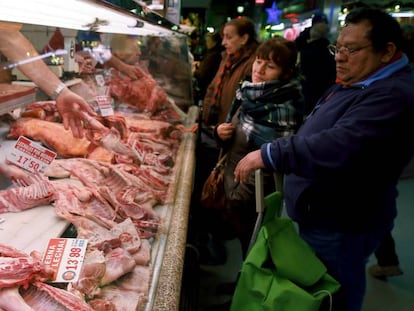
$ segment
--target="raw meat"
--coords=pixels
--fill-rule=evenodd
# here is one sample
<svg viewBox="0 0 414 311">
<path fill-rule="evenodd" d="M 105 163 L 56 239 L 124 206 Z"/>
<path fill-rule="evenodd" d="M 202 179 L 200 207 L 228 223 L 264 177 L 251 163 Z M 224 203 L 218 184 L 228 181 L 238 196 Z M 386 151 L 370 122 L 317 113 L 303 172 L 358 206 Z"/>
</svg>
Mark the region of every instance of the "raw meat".
<svg viewBox="0 0 414 311">
<path fill-rule="evenodd" d="M 135 108 L 140 112 L 148 113 L 152 119 L 156 119 L 174 122 L 180 122 L 185 118 L 185 114 L 182 110 L 178 108 L 172 100 L 168 98 L 166 93 L 150 75 L 143 75 L 140 79 L 132 80 L 128 77 L 115 70 L 111 70 L 111 78 L 109 84 L 111 95 L 118 100 Z"/>
<path fill-rule="evenodd" d="M 33 311 L 33 309 L 29 306 L 26 303 L 19 293 L 18 288 L 19 287 L 14 287 L 10 288 L 6 288 L 0 289 L 0 310 L 11 311 Z"/>
<path fill-rule="evenodd" d="M 51 286 L 45 283 L 37 282 L 32 285 L 26 290 L 22 289 L 20 291 L 23 298 L 28 305 L 32 307 L 34 311 L 46 311 L 44 310 L 63 311 L 73 310 L 80 311 L 94 311 L 84 300 L 79 297 L 66 290 Z"/>
<path fill-rule="evenodd" d="M 106 285 L 116 280 L 127 273 L 133 270 L 136 265 L 135 261 L 132 257 L 129 252 L 124 249 L 119 247 L 112 250 L 105 254 L 105 260 L 106 266 L 105 273 L 101 280 L 100 285 Z"/>
<path fill-rule="evenodd" d="M 141 310 L 144 304 L 147 300 L 144 294 L 132 291 L 119 289 L 117 286 L 110 285 L 103 288 L 100 294 L 96 298 L 89 302 L 95 311 L 132 311 Z"/>
<path fill-rule="evenodd" d="M 5 190 L 0 190 L 0 213 L 11 212 L 20 212 L 20 211 L 38 206 L 50 204 L 54 199 L 55 191 L 51 183 L 46 180 L 42 180 L 25 187 L 10 188 Z"/>
<path fill-rule="evenodd" d="M 11 247 L 2 245 L 0 249 L 2 251 L 0 259 L 0 288 L 8 288 L 22 285 L 26 288 L 31 282 L 38 281 L 44 281 L 53 279 L 55 271 L 45 266 L 37 255 L 37 253 L 32 256 L 27 255 Z"/>
<path fill-rule="evenodd" d="M 90 142 L 85 138 L 75 138 L 70 130 L 65 130 L 63 124 L 38 119 L 28 118 L 21 118 L 11 125 L 9 135 L 6 137 L 11 138 L 17 138 L 21 135 L 25 136 L 42 143 L 56 152 L 59 156 L 66 157 L 84 157 L 87 153 Z"/>
<path fill-rule="evenodd" d="M 102 278 L 105 274 L 106 268 L 106 263 L 104 255 L 102 251 L 95 249 L 86 253 L 81 272 L 79 278 L 77 282 L 70 283 L 70 291 L 73 292 L 77 291 L 80 295 L 84 296 L 88 299 L 92 298 L 100 292 L 99 284 Z"/>
<path fill-rule="evenodd" d="M 70 215 L 79 215 L 90 219 L 106 227 L 111 227 L 114 221 L 118 219 L 115 211 L 107 201 L 93 188 L 81 185 L 77 185 L 66 182 L 56 182 L 54 183 L 56 190 L 56 198 L 54 204 L 55 210 L 57 215 L 70 221 L 71 221 Z"/>
</svg>

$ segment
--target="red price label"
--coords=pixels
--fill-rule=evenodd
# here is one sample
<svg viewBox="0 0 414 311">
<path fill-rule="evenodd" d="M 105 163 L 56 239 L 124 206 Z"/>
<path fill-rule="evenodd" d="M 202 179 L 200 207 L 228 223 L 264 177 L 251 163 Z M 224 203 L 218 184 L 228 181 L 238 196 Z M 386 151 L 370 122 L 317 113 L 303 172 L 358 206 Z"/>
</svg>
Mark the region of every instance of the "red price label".
<svg viewBox="0 0 414 311">
<path fill-rule="evenodd" d="M 56 153 L 27 138 L 21 135 L 12 149 L 6 156 L 6 159 L 20 167 L 33 172 L 38 172 L 43 173 L 44 171 L 51 163 L 56 157 Z"/>
<path fill-rule="evenodd" d="M 82 266 L 86 250 L 87 240 L 83 239 L 74 239 L 56 238 L 50 240 L 46 251 L 43 260 L 44 263 L 52 268 L 56 271 L 54 282 L 75 282 L 78 280 Z"/>
</svg>

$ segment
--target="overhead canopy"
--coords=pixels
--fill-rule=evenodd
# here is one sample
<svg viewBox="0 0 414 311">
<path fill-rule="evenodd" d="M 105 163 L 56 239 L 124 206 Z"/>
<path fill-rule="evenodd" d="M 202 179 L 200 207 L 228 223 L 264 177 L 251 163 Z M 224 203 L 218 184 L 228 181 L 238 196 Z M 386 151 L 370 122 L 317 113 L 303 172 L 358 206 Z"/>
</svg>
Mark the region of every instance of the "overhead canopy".
<svg viewBox="0 0 414 311">
<path fill-rule="evenodd" d="M 0 20 L 38 25 L 50 26 L 81 30 L 90 30 L 105 33 L 120 33 L 136 35 L 166 35 L 177 34 L 176 32 L 160 26 L 155 25 L 143 20 L 138 16 L 127 11 L 121 10 L 99 1 L 87 0 L 65 0 L 61 1 L 39 0 L 0 0 Z"/>
</svg>

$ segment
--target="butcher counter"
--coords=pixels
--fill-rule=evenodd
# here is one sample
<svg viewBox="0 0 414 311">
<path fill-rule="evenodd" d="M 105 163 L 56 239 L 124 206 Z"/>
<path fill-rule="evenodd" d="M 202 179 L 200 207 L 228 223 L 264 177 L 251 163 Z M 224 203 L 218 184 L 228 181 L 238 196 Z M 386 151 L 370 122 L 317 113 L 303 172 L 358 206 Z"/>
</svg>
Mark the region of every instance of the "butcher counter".
<svg viewBox="0 0 414 311">
<path fill-rule="evenodd" d="M 163 222 L 159 232 L 153 242 L 151 256 L 151 265 L 152 275 L 147 304 L 145 306 L 145 311 L 155 310 L 160 311 L 166 311 L 179 310 L 181 283 L 183 269 L 190 201 L 193 184 L 195 157 L 196 134 L 189 131 L 183 133 L 183 138 L 179 147 L 177 155 L 173 181 L 170 185 L 167 203 L 161 208 L 162 212 Z M 28 253 L 34 250 L 44 251 L 50 238 L 60 237 L 70 225 L 67 221 L 57 217 L 52 206 L 48 205 L 29 209 L 21 212 L 0 214 L 0 243 L 9 245 Z M 198 107 L 190 106 L 184 124 L 188 129 L 194 125 L 198 117 Z M 1 127 L 3 140 L 0 149 L 1 161 L 4 161 L 4 151 L 12 141 L 4 140 L 6 128 Z M 3 178 L 0 180 L 2 189 L 10 185 L 9 181 Z"/>
</svg>

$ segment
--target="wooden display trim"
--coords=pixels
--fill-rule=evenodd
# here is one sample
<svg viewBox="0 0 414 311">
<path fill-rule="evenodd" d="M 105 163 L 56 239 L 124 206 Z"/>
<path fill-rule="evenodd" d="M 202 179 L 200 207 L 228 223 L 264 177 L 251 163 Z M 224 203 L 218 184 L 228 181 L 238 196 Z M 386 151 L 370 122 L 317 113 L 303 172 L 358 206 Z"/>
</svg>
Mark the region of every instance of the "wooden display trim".
<svg viewBox="0 0 414 311">
<path fill-rule="evenodd" d="M 35 95 L 36 89 L 35 87 L 29 86 L 16 85 L 12 84 L 1 83 L 0 86 L 0 104 L 6 103 L 12 100 L 18 99 L 24 97 L 28 95 Z"/>
</svg>

